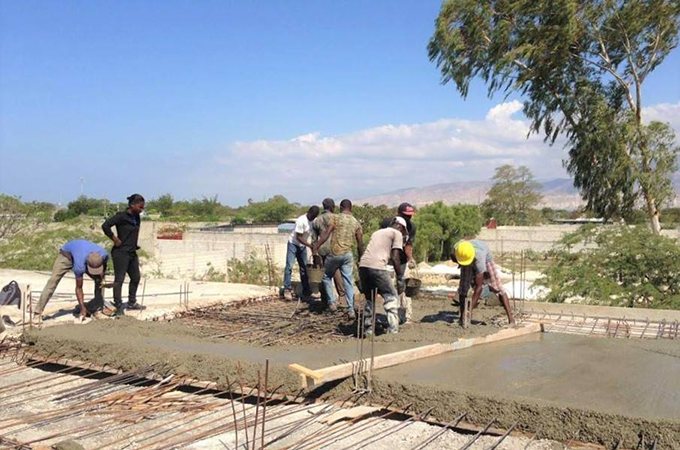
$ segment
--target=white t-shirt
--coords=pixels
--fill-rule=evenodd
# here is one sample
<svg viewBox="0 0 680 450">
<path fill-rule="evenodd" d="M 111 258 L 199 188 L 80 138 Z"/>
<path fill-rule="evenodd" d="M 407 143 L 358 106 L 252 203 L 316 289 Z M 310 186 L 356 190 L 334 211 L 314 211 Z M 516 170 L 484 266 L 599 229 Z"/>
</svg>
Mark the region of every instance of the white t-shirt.
<svg viewBox="0 0 680 450">
<path fill-rule="evenodd" d="M 303 245 L 297 240 L 297 233 L 301 234 L 305 241 L 309 242 L 309 238 L 311 229 L 311 223 L 307 217 L 307 214 L 304 214 L 297 218 L 295 223 L 295 227 L 289 239 L 289 243 L 299 246 Z"/>
</svg>

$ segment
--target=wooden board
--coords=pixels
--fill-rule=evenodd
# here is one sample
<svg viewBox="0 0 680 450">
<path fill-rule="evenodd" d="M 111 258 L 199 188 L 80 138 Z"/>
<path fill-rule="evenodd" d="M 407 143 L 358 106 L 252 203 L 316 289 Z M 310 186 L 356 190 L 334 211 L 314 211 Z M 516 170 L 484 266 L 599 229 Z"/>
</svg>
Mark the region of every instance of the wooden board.
<svg viewBox="0 0 680 450">
<path fill-rule="evenodd" d="M 375 370 L 434 356 L 457 350 L 518 337 L 542 331 L 542 324 L 533 323 L 517 328 L 505 329 L 487 336 L 474 338 L 462 339 L 450 344 L 438 343 L 373 357 L 373 369 Z M 371 365 L 370 357 L 365 359 L 315 370 L 310 369 L 298 364 L 290 364 L 288 368 L 301 375 L 301 387 L 306 388 L 316 386 L 331 381 L 349 377 L 356 373 L 364 373 L 368 371 Z"/>
</svg>

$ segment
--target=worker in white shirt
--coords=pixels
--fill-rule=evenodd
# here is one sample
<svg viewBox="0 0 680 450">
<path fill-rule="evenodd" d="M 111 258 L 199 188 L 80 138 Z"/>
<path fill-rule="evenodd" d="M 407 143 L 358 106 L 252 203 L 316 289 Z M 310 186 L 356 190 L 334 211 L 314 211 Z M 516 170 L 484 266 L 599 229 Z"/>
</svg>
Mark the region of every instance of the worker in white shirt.
<svg viewBox="0 0 680 450">
<path fill-rule="evenodd" d="M 307 271 L 307 267 L 308 261 L 306 248 L 312 248 L 309 238 L 312 227 L 312 223 L 319 213 L 319 206 L 312 206 L 306 213 L 298 217 L 295 223 L 295 226 L 288 241 L 287 248 L 286 264 L 284 275 L 284 298 L 288 300 L 292 300 L 292 271 L 294 263 L 297 259 L 303 290 L 303 298 L 309 298 L 311 295 Z"/>
</svg>

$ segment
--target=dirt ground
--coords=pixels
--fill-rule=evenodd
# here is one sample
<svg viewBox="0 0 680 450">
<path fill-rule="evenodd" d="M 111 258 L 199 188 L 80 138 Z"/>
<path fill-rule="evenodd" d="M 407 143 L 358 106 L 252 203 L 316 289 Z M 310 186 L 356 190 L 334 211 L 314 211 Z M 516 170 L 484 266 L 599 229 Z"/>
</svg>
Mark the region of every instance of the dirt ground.
<svg viewBox="0 0 680 450">
<path fill-rule="evenodd" d="M 155 365 L 158 372 L 172 373 L 206 381 L 217 381 L 222 388 L 239 378 L 247 385 L 254 385 L 265 361 L 270 360 L 270 384 L 279 387 L 279 392 L 297 393 L 300 388 L 300 377 L 288 369 L 288 364 L 295 362 L 314 369 L 357 359 L 360 340 L 351 337 L 351 333 L 336 341 L 330 341 L 321 334 L 316 342 L 294 345 L 279 343 L 264 346 L 224 337 L 207 336 L 205 329 L 190 326 L 184 320 L 145 322 L 126 318 L 119 320 L 102 320 L 83 325 L 65 325 L 26 332 L 25 339 L 41 355 L 57 355 L 124 369 L 133 369 Z M 643 434 L 648 442 L 656 438 L 668 446 L 680 446 L 680 420 L 639 417 L 634 410 L 626 415 L 512 395 L 467 389 L 463 386 L 442 385 L 389 376 L 389 372 L 378 371 L 375 376 L 372 395 L 365 397 L 366 401 L 378 404 L 393 402 L 400 407 L 412 402 L 417 411 L 434 407 L 433 416 L 445 422 L 466 411 L 471 423 L 482 426 L 494 418 L 498 427 L 509 427 L 518 422 L 517 428 L 542 438 L 566 441 L 570 439 L 612 445 L 621 443 L 634 448 Z M 452 342 L 459 338 L 489 334 L 498 331 L 505 321 L 502 309 L 495 307 L 480 307 L 473 316 L 473 326 L 467 331 L 456 326 L 457 315 L 449 300 L 438 298 L 414 299 L 414 323 L 406 326 L 396 335 L 380 335 L 375 338 L 376 355 L 387 353 L 435 342 Z M 322 385 L 309 395 L 330 399 L 340 398 L 353 389 L 352 380 Z M 620 345 L 642 345 L 652 352 L 677 354 L 676 342 L 655 346 L 653 342 L 621 341 Z M 330 321 L 351 330 L 353 323 L 341 315 L 327 316 Z M 431 370 L 456 371 L 454 367 Z"/>
</svg>

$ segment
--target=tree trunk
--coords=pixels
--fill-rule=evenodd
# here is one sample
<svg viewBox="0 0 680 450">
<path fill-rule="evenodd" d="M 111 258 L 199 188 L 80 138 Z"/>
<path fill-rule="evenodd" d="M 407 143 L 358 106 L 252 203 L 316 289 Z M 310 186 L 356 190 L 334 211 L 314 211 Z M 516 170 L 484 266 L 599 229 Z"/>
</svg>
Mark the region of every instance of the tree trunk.
<svg viewBox="0 0 680 450">
<path fill-rule="evenodd" d="M 651 228 L 653 233 L 657 235 L 661 235 L 661 227 L 659 218 L 660 214 L 656 205 L 655 199 L 645 194 L 646 205 L 647 203 L 647 209 L 650 221 Z"/>
</svg>

